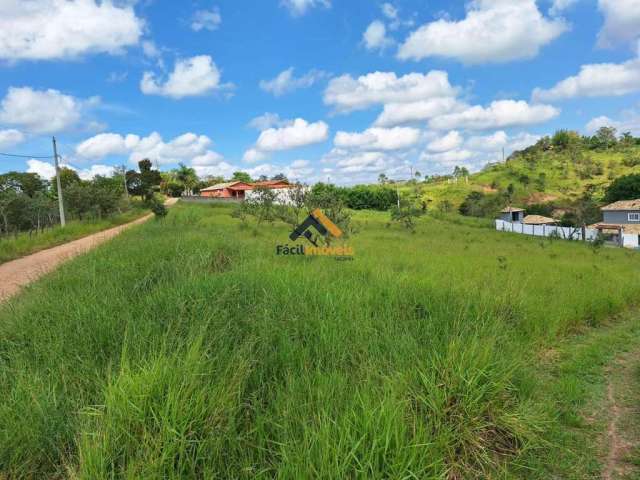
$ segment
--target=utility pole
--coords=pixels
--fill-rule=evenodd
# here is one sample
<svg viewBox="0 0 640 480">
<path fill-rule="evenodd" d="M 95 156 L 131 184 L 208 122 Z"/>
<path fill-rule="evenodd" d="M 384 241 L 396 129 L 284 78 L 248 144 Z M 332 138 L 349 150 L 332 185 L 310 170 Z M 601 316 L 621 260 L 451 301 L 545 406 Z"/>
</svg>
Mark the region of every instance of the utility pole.
<svg viewBox="0 0 640 480">
<path fill-rule="evenodd" d="M 123 181 L 126 200 L 129 201 L 129 196 L 126 178 L 126 165 L 122 165 L 121 167 L 123 176 Z"/>
<path fill-rule="evenodd" d="M 66 223 L 64 208 L 62 187 L 61 182 L 60 173 L 60 169 L 57 151 L 56 141 L 55 137 L 52 137 L 54 156 L 55 161 L 56 179 L 58 195 L 60 222 L 62 227 L 65 227 Z"/>
</svg>

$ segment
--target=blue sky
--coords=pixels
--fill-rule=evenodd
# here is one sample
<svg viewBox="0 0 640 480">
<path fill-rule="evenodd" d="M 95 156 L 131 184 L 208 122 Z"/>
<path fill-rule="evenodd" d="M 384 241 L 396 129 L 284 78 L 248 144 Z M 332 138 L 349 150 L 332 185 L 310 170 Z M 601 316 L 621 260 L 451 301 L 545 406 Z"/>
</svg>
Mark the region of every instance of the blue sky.
<svg viewBox="0 0 640 480">
<path fill-rule="evenodd" d="M 406 178 L 414 168 L 425 174 L 450 172 L 456 164 L 475 170 L 517 148 L 522 148 L 560 127 L 588 133 L 605 124 L 640 134 L 637 110 L 640 88 L 638 42 L 640 35 L 640 0 L 473 0 L 468 2 L 427 0 L 187 0 L 178 2 L 165 0 L 0 0 L 0 152 L 39 156 L 51 153 L 51 135 L 56 135 L 64 162 L 85 176 L 109 173 L 113 165 L 132 165 L 146 156 L 166 170 L 181 162 L 195 167 L 201 175 L 229 175 L 236 170 L 245 170 L 253 175 L 282 173 L 307 183 L 327 179 L 340 184 L 374 181 L 381 172 L 393 178 Z M 0 157 L 0 171 L 29 170 L 47 177 L 53 172 L 50 159 Z"/>
</svg>

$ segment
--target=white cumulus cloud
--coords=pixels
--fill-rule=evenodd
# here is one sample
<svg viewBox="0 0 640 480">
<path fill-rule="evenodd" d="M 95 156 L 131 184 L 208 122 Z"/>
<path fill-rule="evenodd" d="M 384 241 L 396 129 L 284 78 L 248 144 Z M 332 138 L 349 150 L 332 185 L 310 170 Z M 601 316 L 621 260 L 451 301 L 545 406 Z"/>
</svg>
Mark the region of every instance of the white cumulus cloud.
<svg viewBox="0 0 640 480">
<path fill-rule="evenodd" d="M 387 36 L 386 27 L 384 23 L 376 19 L 375 21 L 371 22 L 363 34 L 363 42 L 366 48 L 370 50 L 383 49 L 390 46 L 395 42 Z"/>
<path fill-rule="evenodd" d="M 248 124 L 249 127 L 256 129 L 260 131 L 266 130 L 273 127 L 281 127 L 287 125 L 291 123 L 291 121 L 281 119 L 277 113 L 266 112 L 262 115 L 256 117 L 251 120 Z"/>
<path fill-rule="evenodd" d="M 14 146 L 24 141 L 24 137 L 23 133 L 15 129 L 8 129 L 6 130 L 0 130 L 0 148 L 5 148 Z"/>
<path fill-rule="evenodd" d="M 130 163 L 136 163 L 141 160 L 147 158 L 153 162 L 162 165 L 183 162 L 188 163 L 199 157 L 200 161 L 204 156 L 209 159 L 219 154 L 208 149 L 213 144 L 209 137 L 189 132 L 174 138 L 166 143 L 158 132 L 153 132 L 144 138 L 134 134 L 123 135 L 111 133 L 103 133 L 90 138 L 76 146 L 76 153 L 79 157 L 87 159 L 99 159 L 113 155 L 129 155 Z"/>
<path fill-rule="evenodd" d="M 338 132 L 334 139 L 334 146 L 341 149 L 358 149 L 362 150 L 387 151 L 406 149 L 416 145 L 420 141 L 421 133 L 419 129 L 403 127 L 388 128 L 371 128 L 359 133 L 346 132 L 342 131 Z"/>
<path fill-rule="evenodd" d="M 79 169 L 62 160 L 59 166 L 74 170 L 82 180 L 90 180 L 97 176 L 112 176 L 114 173 L 114 167 L 106 165 L 96 164 L 84 169 Z M 56 174 L 55 167 L 53 163 L 46 162 L 34 159 L 27 160 L 27 172 L 31 173 L 35 173 L 44 179 L 51 180 Z"/>
<path fill-rule="evenodd" d="M 194 13 L 192 20 L 191 27 L 194 31 L 198 32 L 204 30 L 214 31 L 220 26 L 222 19 L 220 12 L 218 8 L 214 8 L 210 10 L 199 10 Z"/>
<path fill-rule="evenodd" d="M 462 104 L 454 97 L 440 97 L 416 102 L 404 103 L 391 103 L 385 104 L 382 112 L 375 121 L 375 125 L 385 127 L 407 123 L 413 123 L 428 120 L 437 116 L 452 112 L 464 108 L 464 104 Z"/>
<path fill-rule="evenodd" d="M 474 130 L 485 130 L 542 123 L 559 115 L 560 111 L 552 106 L 540 104 L 531 105 L 525 101 L 505 100 L 493 101 L 488 107 L 478 106 L 470 106 L 463 111 L 447 114 L 429 120 L 429 126 L 434 129 L 445 130 L 460 128 Z"/>
<path fill-rule="evenodd" d="M 640 91 L 640 60 L 634 59 L 621 64 L 608 63 L 583 65 L 578 74 L 564 79 L 548 90 L 538 88 L 533 91 L 533 99 L 537 101 L 552 101 L 580 97 L 618 96 Z"/>
<path fill-rule="evenodd" d="M 377 104 L 417 102 L 439 97 L 451 97 L 457 95 L 458 89 L 452 86 L 449 82 L 447 73 L 443 71 L 432 71 L 426 74 L 412 73 L 399 77 L 393 72 L 376 72 L 361 76 L 355 79 L 349 75 L 345 75 L 332 79 L 325 90 L 324 97 L 325 104 L 332 106 L 339 112 L 344 113 L 364 109 Z"/>
<path fill-rule="evenodd" d="M 611 47 L 623 43 L 632 42 L 640 37 L 640 3 L 636 0 L 598 0 L 599 10 L 603 13 L 605 20 L 604 25 L 598 36 L 598 44 L 602 47 Z"/>
<path fill-rule="evenodd" d="M 326 73 L 318 70 L 312 70 L 300 77 L 295 77 L 294 72 L 294 68 L 290 67 L 277 75 L 274 79 L 268 80 L 261 80 L 259 84 L 261 89 L 272 94 L 277 97 L 296 90 L 299 89 L 311 87 L 313 84 L 326 77 Z"/>
<path fill-rule="evenodd" d="M 4 0 L 0 4 L 0 58 L 10 60 L 42 60 L 74 58 L 85 54 L 100 53 L 119 54 L 128 46 L 137 45 L 144 29 L 144 21 L 137 17 L 132 6 L 119 6 L 110 1 L 81 0 Z"/>
<path fill-rule="evenodd" d="M 10 87 L 6 95 L 0 104 L 0 122 L 13 125 L 18 125 L 31 132 L 45 134 L 60 132 L 73 126 L 81 119 L 83 108 L 99 103 L 99 99 L 93 98 L 85 101 L 62 93 L 55 89 L 41 90 L 35 90 L 29 87 Z"/>
<path fill-rule="evenodd" d="M 211 57 L 207 55 L 201 55 L 186 59 L 178 60 L 173 69 L 166 80 L 158 80 L 153 72 L 145 72 L 140 84 L 141 91 L 148 95 L 159 95 L 177 99 L 192 96 L 200 96 L 209 94 L 223 87 L 220 83 L 221 75 L 219 70 Z"/>
<path fill-rule="evenodd" d="M 319 121 L 314 123 L 310 123 L 301 118 L 296 118 L 291 125 L 280 128 L 271 128 L 266 130 L 261 133 L 256 143 L 256 148 L 262 152 L 270 152 L 287 150 L 322 142 L 328 138 L 329 128 L 325 122 Z"/>
<path fill-rule="evenodd" d="M 452 130 L 442 137 L 436 139 L 432 141 L 427 145 L 427 149 L 432 152 L 447 152 L 456 149 L 462 145 L 463 141 L 463 137 L 458 131 Z"/>
<path fill-rule="evenodd" d="M 548 19 L 539 11 L 535 0 L 474 0 L 469 3 L 465 18 L 458 21 L 443 19 L 425 24 L 410 34 L 398 51 L 398 58 L 405 60 L 421 60 L 428 57 L 440 57 L 453 58 L 467 64 L 495 63 L 535 57 L 541 49 L 569 28 L 562 19 Z"/>
</svg>

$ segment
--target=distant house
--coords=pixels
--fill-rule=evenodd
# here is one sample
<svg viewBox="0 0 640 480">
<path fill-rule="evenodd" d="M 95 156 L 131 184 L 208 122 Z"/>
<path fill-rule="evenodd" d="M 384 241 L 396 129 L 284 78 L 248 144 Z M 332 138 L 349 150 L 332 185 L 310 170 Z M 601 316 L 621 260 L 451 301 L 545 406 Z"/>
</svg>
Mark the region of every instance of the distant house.
<svg viewBox="0 0 640 480">
<path fill-rule="evenodd" d="M 625 247 L 636 248 L 640 245 L 640 199 L 634 200 L 623 200 L 612 203 L 601 208 L 603 215 L 603 221 L 590 226 L 605 235 L 609 237 L 611 241 Z"/>
<path fill-rule="evenodd" d="M 240 181 L 235 181 L 220 183 L 200 190 L 200 196 L 203 197 L 227 199 L 236 199 L 241 200 L 254 198 L 256 194 L 255 189 L 260 188 L 274 190 L 278 193 L 278 197 L 282 197 L 285 203 L 293 186 L 287 180 L 271 180 L 269 181 L 262 181 L 249 183 Z"/>
<path fill-rule="evenodd" d="M 247 192 L 246 198 L 249 200 L 256 197 L 257 193 L 255 190 L 259 188 L 273 190 L 275 193 L 275 203 L 282 204 L 291 204 L 294 200 L 291 194 L 292 194 L 294 186 L 285 180 L 270 180 L 268 181 L 264 181 L 254 182 L 252 191 Z"/>
<path fill-rule="evenodd" d="M 245 199 L 245 192 L 252 190 L 254 188 L 252 184 L 239 181 L 233 181 L 231 182 L 220 183 L 200 190 L 200 195 L 203 197 L 223 198 L 234 199 Z"/>
<path fill-rule="evenodd" d="M 288 189 L 293 187 L 288 181 L 284 180 L 269 180 L 267 181 L 259 181 L 252 184 L 255 187 L 259 187 L 271 189 Z"/>
<path fill-rule="evenodd" d="M 514 222 L 519 223 L 523 221 L 525 210 L 520 208 L 517 208 L 509 206 L 504 209 L 500 212 L 501 214 L 500 219 L 507 222 Z"/>
<path fill-rule="evenodd" d="M 539 215 L 528 215 L 523 218 L 523 223 L 527 225 L 555 225 L 559 222 L 552 218 Z"/>
</svg>

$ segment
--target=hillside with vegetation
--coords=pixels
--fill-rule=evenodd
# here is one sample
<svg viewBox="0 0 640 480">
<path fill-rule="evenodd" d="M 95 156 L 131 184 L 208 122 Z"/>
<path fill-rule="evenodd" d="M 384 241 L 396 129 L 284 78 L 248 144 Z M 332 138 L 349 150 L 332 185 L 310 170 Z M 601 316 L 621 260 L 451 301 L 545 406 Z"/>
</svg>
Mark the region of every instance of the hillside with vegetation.
<svg viewBox="0 0 640 480">
<path fill-rule="evenodd" d="M 451 175 L 427 177 L 424 182 L 412 181 L 402 187 L 404 194 L 418 199 L 433 208 L 445 211 L 457 210 L 466 215 L 491 217 L 507 204 L 524 207 L 531 213 L 539 213 L 564 219 L 569 223 L 584 209 L 595 209 L 606 200 L 606 188 L 619 177 L 640 173 L 640 139 L 626 132 L 619 136 L 613 128 L 603 127 L 592 137 L 580 135 L 574 131 L 560 130 L 551 137 L 543 137 L 534 145 L 510 155 L 504 163 L 489 164 L 480 172 L 471 174 L 464 168 L 456 167 Z"/>
</svg>

